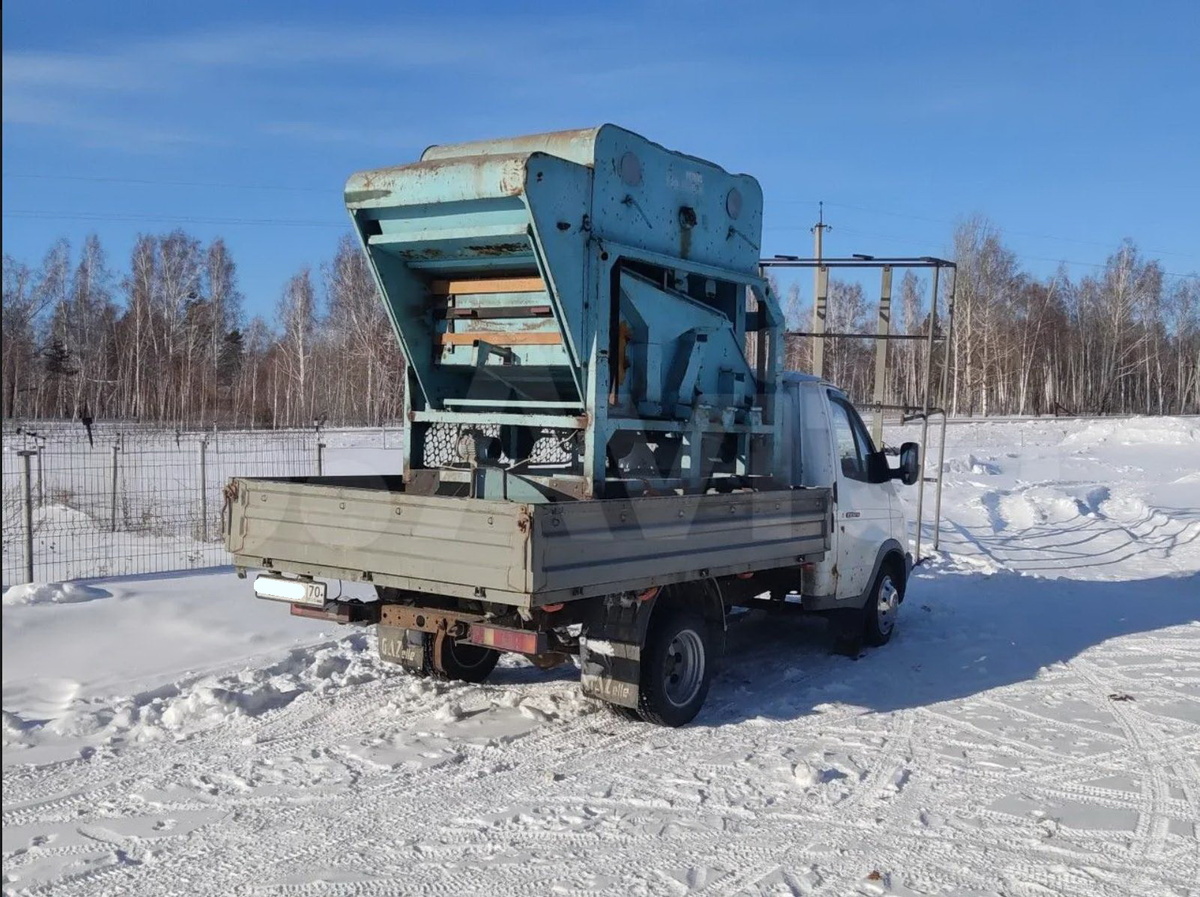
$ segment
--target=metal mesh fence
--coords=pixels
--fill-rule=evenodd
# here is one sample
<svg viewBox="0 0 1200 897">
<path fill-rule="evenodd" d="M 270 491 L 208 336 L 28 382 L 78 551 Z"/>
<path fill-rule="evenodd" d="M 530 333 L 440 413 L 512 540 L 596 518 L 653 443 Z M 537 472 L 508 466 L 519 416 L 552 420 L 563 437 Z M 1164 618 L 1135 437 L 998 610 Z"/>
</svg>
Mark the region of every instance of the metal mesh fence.
<svg viewBox="0 0 1200 897">
<path fill-rule="evenodd" d="M 90 443 L 81 426 L 53 423 L 4 433 L 3 470 L 3 566 L 6 585 L 28 578 L 30 540 L 34 582 L 161 572 L 221 565 L 229 560 L 221 540 L 223 486 L 233 476 L 297 476 L 317 474 L 319 465 L 382 472 L 400 468 L 400 434 L 395 430 L 182 432 L 138 427 L 97 429 Z M 30 501 L 25 505 L 27 463 Z M 32 541 L 27 533 L 26 520 L 31 524 Z"/>
</svg>

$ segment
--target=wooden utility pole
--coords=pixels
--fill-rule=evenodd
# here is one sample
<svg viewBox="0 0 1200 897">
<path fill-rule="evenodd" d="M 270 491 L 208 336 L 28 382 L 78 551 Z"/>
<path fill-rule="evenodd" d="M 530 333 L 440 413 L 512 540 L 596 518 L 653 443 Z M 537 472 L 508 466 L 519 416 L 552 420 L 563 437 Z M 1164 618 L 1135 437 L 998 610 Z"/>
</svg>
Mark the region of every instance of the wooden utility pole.
<svg viewBox="0 0 1200 897">
<path fill-rule="evenodd" d="M 888 337 L 890 333 L 893 267 L 886 265 L 882 268 L 877 328 L 876 357 L 874 380 L 874 398 L 875 408 L 872 429 L 872 437 L 876 447 L 882 447 L 883 407 L 886 396 Z"/>
</svg>

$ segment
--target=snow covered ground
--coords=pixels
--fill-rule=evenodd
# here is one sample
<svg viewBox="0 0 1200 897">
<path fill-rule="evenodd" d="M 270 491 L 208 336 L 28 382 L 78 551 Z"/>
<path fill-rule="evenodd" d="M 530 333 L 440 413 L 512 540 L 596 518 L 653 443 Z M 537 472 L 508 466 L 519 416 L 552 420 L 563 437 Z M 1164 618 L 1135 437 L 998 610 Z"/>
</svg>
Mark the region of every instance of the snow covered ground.
<svg viewBox="0 0 1200 897">
<path fill-rule="evenodd" d="M 506 660 L 483 686 L 431 682 L 378 664 L 371 634 L 292 619 L 284 606 L 252 600 L 247 583 L 225 573 L 10 588 L 3 596 L 4 894 L 527 894 L 1200 895 L 1200 421 L 1138 418 L 1130 421 L 988 422 L 950 426 L 941 554 L 917 570 L 893 643 L 854 660 L 834 654 L 820 622 L 744 616 L 731 631 L 729 657 L 697 722 L 677 731 L 628 723 L 578 693 L 576 673 Z"/>
</svg>

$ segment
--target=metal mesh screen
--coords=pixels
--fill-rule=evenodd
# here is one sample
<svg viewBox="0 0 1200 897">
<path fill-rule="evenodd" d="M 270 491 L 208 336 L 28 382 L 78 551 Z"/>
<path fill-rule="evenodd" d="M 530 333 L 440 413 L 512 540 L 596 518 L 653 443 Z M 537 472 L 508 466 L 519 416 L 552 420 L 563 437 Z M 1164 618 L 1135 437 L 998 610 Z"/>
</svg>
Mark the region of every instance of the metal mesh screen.
<svg viewBox="0 0 1200 897">
<path fill-rule="evenodd" d="M 457 447 L 460 438 L 465 434 L 473 431 L 487 437 L 499 438 L 501 428 L 495 424 L 457 424 L 440 423 L 430 425 L 426 435 L 421 459 L 426 468 L 436 468 L 448 466 L 461 462 Z M 536 464 L 566 464 L 572 460 L 572 452 L 564 446 L 565 440 L 560 434 L 545 431 L 535 440 L 528 460 Z M 527 459 L 509 457 L 502 454 L 501 463 L 510 463 Z"/>
</svg>

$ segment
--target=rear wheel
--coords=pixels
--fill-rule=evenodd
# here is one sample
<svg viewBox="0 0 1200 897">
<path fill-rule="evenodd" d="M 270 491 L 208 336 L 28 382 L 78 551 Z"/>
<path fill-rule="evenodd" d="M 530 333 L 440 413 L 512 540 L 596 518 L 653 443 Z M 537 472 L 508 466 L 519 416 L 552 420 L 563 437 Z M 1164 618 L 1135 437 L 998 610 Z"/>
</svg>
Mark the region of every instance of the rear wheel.
<svg viewBox="0 0 1200 897">
<path fill-rule="evenodd" d="M 641 712 L 637 709 L 627 707 L 622 705 L 607 703 L 605 706 L 616 716 L 624 720 L 639 722 L 642 721 L 642 717 Z"/>
<path fill-rule="evenodd" d="M 643 720 L 660 725 L 675 727 L 682 726 L 693 719 L 703 704 L 712 682 L 714 658 L 708 624 L 698 612 L 661 608 L 662 618 L 652 621 L 641 660 L 639 712 Z"/>
<path fill-rule="evenodd" d="M 466 643 L 459 643 L 449 636 L 440 640 L 440 652 L 438 638 L 432 633 L 425 636 L 426 665 L 430 673 L 437 678 L 463 681 L 473 683 L 483 682 L 490 674 L 499 660 L 500 653 L 492 649 Z"/>
<path fill-rule="evenodd" d="M 897 573 L 895 566 L 889 563 L 882 566 L 875 580 L 863 609 L 864 618 L 863 637 L 866 644 L 873 646 L 882 646 L 889 641 L 895 628 L 900 604 L 903 598 L 904 581 Z"/>
</svg>

